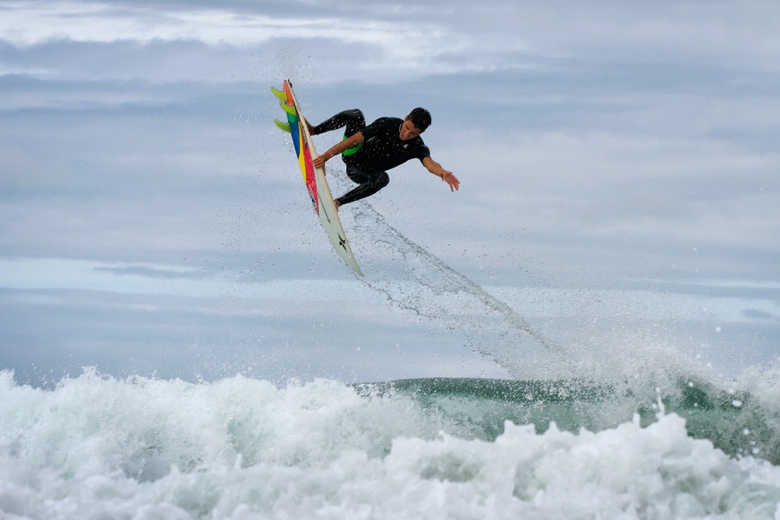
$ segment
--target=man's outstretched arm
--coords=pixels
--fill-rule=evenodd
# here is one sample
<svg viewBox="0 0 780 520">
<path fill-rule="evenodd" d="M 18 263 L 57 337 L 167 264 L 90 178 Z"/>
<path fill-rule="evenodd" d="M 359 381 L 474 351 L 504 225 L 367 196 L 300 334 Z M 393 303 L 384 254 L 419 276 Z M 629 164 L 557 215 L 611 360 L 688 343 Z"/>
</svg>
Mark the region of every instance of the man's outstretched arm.
<svg viewBox="0 0 780 520">
<path fill-rule="evenodd" d="M 425 157 L 422 162 L 423 164 L 429 172 L 439 177 L 450 186 L 451 192 L 459 189 L 460 182 L 451 171 L 444 170 L 442 166 L 430 157 Z"/>
<path fill-rule="evenodd" d="M 364 142 L 364 138 L 362 132 L 357 132 L 345 140 L 343 140 L 329 149 L 325 152 L 314 159 L 313 162 L 315 168 L 324 168 L 326 161 L 335 156 L 340 154 L 346 150 Z"/>
</svg>

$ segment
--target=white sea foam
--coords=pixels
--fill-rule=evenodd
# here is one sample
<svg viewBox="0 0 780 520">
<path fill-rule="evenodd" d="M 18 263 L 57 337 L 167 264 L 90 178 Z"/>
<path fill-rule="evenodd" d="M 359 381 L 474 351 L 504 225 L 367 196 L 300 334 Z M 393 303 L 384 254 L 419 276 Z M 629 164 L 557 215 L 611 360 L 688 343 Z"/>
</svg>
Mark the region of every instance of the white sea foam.
<svg viewBox="0 0 780 520">
<path fill-rule="evenodd" d="M 116 380 L 89 371 L 77 378 L 63 380 L 53 392 L 16 385 L 10 372 L 0 373 L 0 509 L 3 518 L 126 518 L 130 519 L 391 518 L 780 518 L 780 469 L 763 460 L 747 457 L 736 460 L 715 449 L 709 441 L 689 438 L 682 418 L 670 413 L 644 429 L 637 418 L 605 431 L 568 433 L 553 426 L 538 435 L 533 427 L 506 423 L 503 433 L 492 442 L 470 439 L 460 420 L 424 408 L 410 396 L 392 392 L 367 395 L 339 382 L 323 380 L 277 388 L 269 383 L 237 376 L 212 383 L 197 384 L 139 378 Z"/>
</svg>

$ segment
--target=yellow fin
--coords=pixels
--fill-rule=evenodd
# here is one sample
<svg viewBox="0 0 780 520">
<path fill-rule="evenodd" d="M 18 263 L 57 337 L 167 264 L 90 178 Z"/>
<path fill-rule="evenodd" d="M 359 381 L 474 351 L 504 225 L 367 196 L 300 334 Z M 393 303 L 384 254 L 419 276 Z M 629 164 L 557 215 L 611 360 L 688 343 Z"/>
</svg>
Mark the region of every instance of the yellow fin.
<svg viewBox="0 0 780 520">
<path fill-rule="evenodd" d="M 278 98 L 285 103 L 287 103 L 288 99 L 286 93 L 282 91 L 275 89 L 277 88 L 271 87 L 272 93 Z"/>
<path fill-rule="evenodd" d="M 284 103 L 280 103 L 281 108 L 286 112 L 291 115 L 295 117 L 298 115 L 296 110 L 294 106 L 291 106 Z"/>
<path fill-rule="evenodd" d="M 275 125 L 280 129 L 286 132 L 291 133 L 291 129 L 289 123 L 278 121 L 280 120 L 274 120 Z"/>
</svg>

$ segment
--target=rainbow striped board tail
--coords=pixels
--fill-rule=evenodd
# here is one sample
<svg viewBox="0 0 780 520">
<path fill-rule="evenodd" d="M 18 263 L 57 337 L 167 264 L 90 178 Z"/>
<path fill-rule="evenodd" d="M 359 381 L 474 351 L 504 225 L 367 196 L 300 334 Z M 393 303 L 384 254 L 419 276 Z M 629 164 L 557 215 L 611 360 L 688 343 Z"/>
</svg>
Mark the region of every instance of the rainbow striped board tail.
<svg viewBox="0 0 780 520">
<path fill-rule="evenodd" d="M 355 259 L 338 215 L 323 169 L 315 168 L 312 161 L 317 155 L 310 134 L 289 80 L 285 80 L 282 91 L 272 88 L 273 93 L 280 101 L 280 105 L 286 115 L 286 121 L 274 120 L 275 125 L 282 130 L 291 134 L 293 144 L 305 185 L 313 204 L 315 212 L 333 247 L 346 264 L 358 275 L 364 276 Z"/>
</svg>

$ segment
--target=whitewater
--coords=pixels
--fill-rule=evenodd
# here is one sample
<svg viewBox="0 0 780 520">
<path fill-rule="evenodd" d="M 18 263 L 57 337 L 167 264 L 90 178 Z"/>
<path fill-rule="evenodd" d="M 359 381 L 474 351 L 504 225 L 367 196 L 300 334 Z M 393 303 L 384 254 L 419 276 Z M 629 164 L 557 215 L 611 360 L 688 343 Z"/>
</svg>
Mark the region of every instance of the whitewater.
<svg viewBox="0 0 780 520">
<path fill-rule="evenodd" d="M 746 454 L 761 449 L 776 462 L 780 453 L 774 441 L 757 441 L 761 435 L 776 435 L 776 423 L 748 432 L 769 420 L 768 408 L 777 409 L 778 386 L 739 397 L 755 402 L 751 411 L 734 405 L 734 395 L 685 385 L 695 391 L 637 405 L 637 398 L 563 381 L 548 384 L 479 380 L 417 380 L 355 386 L 328 379 L 277 387 L 268 382 L 236 376 L 209 383 L 134 377 L 120 380 L 88 370 L 79 377 L 64 379 L 51 391 L 16 385 L 10 372 L 0 373 L 0 507 L 4 518 L 241 519 L 290 518 L 356 519 L 361 518 L 780 518 L 780 469 L 764 458 Z M 718 447 L 708 438 L 695 438 L 687 428 L 684 414 L 696 419 L 700 435 L 721 428 Z M 624 421 L 610 425 L 619 409 L 624 408 Z"/>
<path fill-rule="evenodd" d="M 12 370 L 0 372 L 0 519 L 9 519 L 505 519 L 592 519 L 753 518 L 780 519 L 780 365 L 749 370 L 725 380 L 674 347 L 653 345 L 582 350 L 553 342 L 509 306 L 402 235 L 366 202 L 343 216 L 367 275 L 361 282 L 413 316 L 463 334 L 467 347 L 503 367 L 507 379 L 435 378 L 374 382 L 349 382 L 325 379 L 279 383 L 238 375 L 212 381 L 110 376 L 91 367 L 42 389 L 18 382 Z"/>
</svg>

